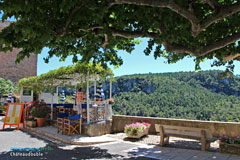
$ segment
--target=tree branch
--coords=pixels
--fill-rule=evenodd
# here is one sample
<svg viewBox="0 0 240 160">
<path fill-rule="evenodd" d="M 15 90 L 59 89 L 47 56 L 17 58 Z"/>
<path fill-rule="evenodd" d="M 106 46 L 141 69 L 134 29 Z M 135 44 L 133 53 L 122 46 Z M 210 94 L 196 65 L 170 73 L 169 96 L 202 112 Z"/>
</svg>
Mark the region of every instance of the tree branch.
<svg viewBox="0 0 240 160">
<path fill-rule="evenodd" d="M 219 11 L 216 14 L 211 16 L 202 22 L 200 24 L 200 20 L 190 11 L 178 5 L 173 1 L 175 0 L 116 0 L 110 5 L 119 4 L 130 4 L 147 6 L 156 7 L 168 8 L 177 13 L 188 20 L 189 20 L 192 25 L 192 34 L 194 37 L 198 36 L 201 31 L 217 21 L 236 13 L 240 11 L 240 2 L 238 2 L 232 5 L 228 6 L 221 6 L 217 1 L 213 0 L 202 0 L 206 2 L 210 5 L 210 6 L 214 8 L 215 11 Z"/>
<path fill-rule="evenodd" d="M 104 47 L 109 43 L 108 39 L 108 35 L 106 34 L 104 34 L 104 42 L 101 46 L 102 48 L 106 48 Z"/>
<path fill-rule="evenodd" d="M 226 46 L 235 42 L 240 39 L 240 33 L 236 33 L 232 35 L 224 38 L 211 44 L 204 47 L 203 47 L 198 56 L 203 56 L 209 53 L 209 52 L 213 52 L 212 51 L 220 49 Z"/>
<path fill-rule="evenodd" d="M 191 12 L 184 8 L 178 5 L 173 1 L 175 0 L 115 0 L 115 4 L 124 4 L 122 3 L 129 4 L 142 5 L 146 6 L 157 7 L 164 7 L 168 8 L 177 13 L 188 20 L 189 20 L 192 25 L 192 33 L 194 36 L 197 35 L 197 34 L 200 29 L 200 22 L 196 16 L 191 13 Z"/>
<path fill-rule="evenodd" d="M 190 54 L 197 57 L 203 56 L 211 52 L 222 48 L 230 44 L 235 42 L 240 39 L 240 33 L 236 33 L 236 34 L 226 37 L 209 45 L 205 46 L 199 51 L 197 52 L 196 50 L 187 48 L 187 47 L 180 45 L 175 44 L 171 44 L 167 42 L 164 43 L 164 46 L 167 52 L 171 52 L 186 53 Z"/>
<path fill-rule="evenodd" d="M 91 30 L 99 29 L 103 29 L 103 27 L 99 25 L 97 25 L 92 27 L 86 28 L 82 28 L 78 29 L 78 31 L 82 31 L 87 32 Z"/>
<path fill-rule="evenodd" d="M 211 52 L 224 47 L 230 44 L 235 42 L 240 39 L 240 33 L 236 33 L 233 35 L 231 35 L 213 43 L 209 45 L 204 46 L 199 52 L 198 52 L 193 49 L 188 48 L 184 46 L 175 44 L 172 44 L 165 40 L 163 43 L 164 46 L 167 52 L 171 52 L 186 53 L 190 54 L 197 57 L 206 55 L 207 54 L 210 52 Z M 165 33 L 166 33 L 165 27 L 163 23 L 160 23 L 159 28 L 159 30 L 160 34 Z M 160 14 L 158 15 L 157 15 L 160 22 L 161 22 L 162 15 Z M 238 44 L 240 47 L 240 42 Z"/>
<path fill-rule="evenodd" d="M 89 1 L 90 0 L 86 0 L 86 1 L 80 3 L 75 6 L 75 7 L 71 12 L 68 17 L 64 27 L 63 30 L 62 35 L 66 33 L 68 27 L 71 22 L 73 17 L 78 10 L 83 6 L 87 4 Z"/>
<path fill-rule="evenodd" d="M 223 61 L 228 61 L 236 58 L 240 56 L 240 53 L 238 53 L 234 55 L 232 54 L 231 54 L 223 58 L 225 60 Z"/>
<path fill-rule="evenodd" d="M 240 33 L 236 33 L 236 34 L 226 37 L 222 39 L 211 44 L 205 46 L 199 51 L 197 51 L 191 48 L 188 48 L 182 45 L 174 44 L 167 42 L 169 41 L 164 41 L 163 44 L 167 52 L 186 53 L 190 54 L 193 56 L 198 57 L 203 56 L 211 52 L 222 48 L 230 44 L 235 42 L 240 39 Z M 128 31 L 121 31 L 113 29 L 111 29 L 113 37 L 114 36 L 118 36 L 126 38 L 130 38 L 145 37 L 153 38 L 160 35 L 153 33 L 149 33 L 145 34 L 141 32 L 137 31 L 132 31 L 134 32 Z M 163 25 L 159 27 L 159 31 L 161 34 L 165 32 L 165 29 Z"/>
<path fill-rule="evenodd" d="M 240 2 L 238 2 L 230 6 L 223 6 L 219 8 L 219 12 L 216 14 L 211 16 L 201 23 L 201 26 L 200 31 L 201 31 L 217 21 L 227 17 L 240 11 Z"/>
<path fill-rule="evenodd" d="M 127 31 L 117 30 L 112 28 L 110 29 L 111 31 L 113 36 L 117 36 L 125 38 L 133 38 L 144 37 L 153 38 L 160 35 L 156 34 L 157 33 L 145 33 L 138 31 Z"/>
<path fill-rule="evenodd" d="M 77 37 L 77 40 L 81 40 L 83 38 L 87 36 L 87 34 L 84 34 L 84 35 Z"/>
<path fill-rule="evenodd" d="M 220 4 L 215 0 L 201 0 L 204 1 L 210 5 L 208 6 L 210 6 L 214 9 L 218 8 L 219 6 L 220 8 Z"/>
</svg>

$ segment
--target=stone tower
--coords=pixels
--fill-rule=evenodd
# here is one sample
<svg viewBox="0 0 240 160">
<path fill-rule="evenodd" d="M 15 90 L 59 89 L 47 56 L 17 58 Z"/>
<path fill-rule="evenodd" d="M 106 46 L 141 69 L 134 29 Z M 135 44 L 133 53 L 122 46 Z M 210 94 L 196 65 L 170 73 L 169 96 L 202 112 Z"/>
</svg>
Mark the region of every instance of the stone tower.
<svg viewBox="0 0 240 160">
<path fill-rule="evenodd" d="M 22 49 L 15 49 L 15 47 L 12 51 L 4 52 L 0 52 L 0 77 L 6 79 L 6 80 L 10 80 L 14 82 L 14 84 L 17 84 L 18 80 L 22 78 L 33 76 L 36 76 L 37 74 L 37 55 L 33 55 L 28 58 L 25 58 L 24 60 L 17 64 L 15 62 L 17 55 L 20 51 Z M 6 27 L 12 22 L 3 22 L 5 23 L 0 22 L 0 31 L 5 27 Z"/>
</svg>

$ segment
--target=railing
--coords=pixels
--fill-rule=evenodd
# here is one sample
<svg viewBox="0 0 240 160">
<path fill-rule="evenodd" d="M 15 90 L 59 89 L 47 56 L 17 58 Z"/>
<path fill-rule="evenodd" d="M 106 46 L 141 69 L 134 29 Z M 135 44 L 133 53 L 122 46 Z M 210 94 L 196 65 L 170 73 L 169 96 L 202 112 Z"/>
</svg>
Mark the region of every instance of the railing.
<svg viewBox="0 0 240 160">
<path fill-rule="evenodd" d="M 101 101 L 103 102 L 99 102 L 95 104 L 91 104 L 89 108 L 90 110 L 90 122 L 96 122 L 101 121 L 105 119 L 105 115 L 106 105 L 105 101 Z"/>
<path fill-rule="evenodd" d="M 112 113 L 112 106 L 106 101 L 102 101 L 94 103 L 95 102 L 91 101 L 89 107 L 90 123 L 92 123 L 106 120 L 111 118 Z M 56 120 L 57 117 L 58 107 L 61 107 L 59 106 L 66 108 L 67 111 L 71 113 L 73 113 L 72 112 L 74 105 L 75 104 L 53 104 L 53 120 Z M 82 104 L 83 114 L 83 123 L 85 123 L 87 122 L 86 117 L 87 119 L 87 104 Z M 51 106 L 50 103 L 49 106 Z"/>
<path fill-rule="evenodd" d="M 90 110 L 90 121 L 91 123 L 96 122 L 107 120 L 109 120 L 112 114 L 112 108 L 111 104 L 110 104 L 106 101 L 102 101 L 98 102 L 92 102 L 89 108 Z"/>
</svg>

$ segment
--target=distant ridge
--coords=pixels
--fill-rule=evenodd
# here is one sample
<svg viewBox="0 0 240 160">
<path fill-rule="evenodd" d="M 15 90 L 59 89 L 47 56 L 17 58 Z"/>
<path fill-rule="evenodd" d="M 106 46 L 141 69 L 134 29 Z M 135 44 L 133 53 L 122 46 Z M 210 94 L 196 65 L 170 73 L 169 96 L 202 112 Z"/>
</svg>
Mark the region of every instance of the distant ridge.
<svg viewBox="0 0 240 160">
<path fill-rule="evenodd" d="M 188 72 L 162 73 L 138 74 L 121 76 L 116 78 L 116 82 L 113 83 L 113 92 L 115 100 L 113 107 L 115 114 L 158 117 L 194 119 L 203 120 L 231 121 L 240 122 L 240 78 L 236 76 L 217 81 L 220 71 L 214 70 L 212 71 Z M 104 86 L 108 88 L 108 85 Z"/>
</svg>

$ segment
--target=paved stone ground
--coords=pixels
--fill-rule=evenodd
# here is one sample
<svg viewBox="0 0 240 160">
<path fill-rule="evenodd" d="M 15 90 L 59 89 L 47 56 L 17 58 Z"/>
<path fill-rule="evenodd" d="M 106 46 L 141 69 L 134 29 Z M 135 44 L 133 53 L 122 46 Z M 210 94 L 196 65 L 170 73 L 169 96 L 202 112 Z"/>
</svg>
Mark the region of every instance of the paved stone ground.
<svg viewBox="0 0 240 160">
<path fill-rule="evenodd" d="M 140 139 L 135 139 L 129 138 L 123 133 L 118 133 L 114 134 L 109 134 L 105 135 L 111 138 L 119 139 L 125 141 L 131 142 L 135 142 L 152 145 L 158 145 L 160 142 L 160 136 L 156 135 L 151 135 L 145 136 Z M 166 147 L 180 148 L 185 149 L 201 150 L 201 144 L 200 142 L 195 140 L 187 139 L 180 138 L 170 137 L 169 142 L 170 142 Z M 210 151 L 214 151 L 215 152 L 219 151 L 219 142 L 217 141 L 213 142 L 215 143 L 211 143 L 211 146 Z"/>
<path fill-rule="evenodd" d="M 39 130 L 39 131 L 54 135 L 55 136 L 60 138 L 65 139 L 69 141 L 78 142 L 102 142 L 115 141 L 116 139 L 115 137 L 114 139 L 108 136 L 101 136 L 91 137 L 84 135 L 82 135 L 74 134 L 70 136 L 66 135 L 62 135 L 61 132 L 57 133 L 57 128 L 52 126 L 47 126 L 45 127 L 38 127 L 33 129 L 38 130 Z"/>
<path fill-rule="evenodd" d="M 116 139 L 115 142 L 93 145 L 86 146 L 72 145 L 65 144 L 43 136 L 21 131 L 17 131 L 12 129 L 7 129 L 4 131 L 0 131 L 0 160 L 21 160 L 30 159 L 28 160 L 37 159 L 59 160 L 80 159 L 141 159 L 145 160 L 149 159 L 172 160 L 214 160 L 212 159 L 221 160 L 240 160 L 240 156 L 228 154 L 224 154 L 217 152 L 202 152 L 199 150 L 186 149 L 169 147 L 160 147 L 154 144 L 155 143 L 154 138 L 151 138 L 151 136 L 143 138 L 138 142 L 134 142 L 130 141 L 120 134 L 112 135 L 106 135 Z M 10 151 L 10 147 L 51 147 L 51 150 L 47 151 L 43 151 L 39 152 L 44 155 L 40 157 L 14 157 L 10 155 L 14 152 Z M 0 128 L 2 127 L 2 123 L 0 120 Z M 146 144 L 151 142 L 153 144 Z M 21 151 L 20 153 L 26 153 Z"/>
<path fill-rule="evenodd" d="M 34 159 L 61 160 L 67 160 L 90 159 L 110 159 L 108 160 L 115 159 L 141 159 L 145 160 L 150 159 L 139 155 L 127 154 L 124 150 L 133 148 L 140 145 L 126 143 L 122 143 L 120 147 L 117 149 L 117 153 L 114 149 L 110 151 L 105 147 L 101 147 L 101 145 L 84 146 L 74 145 L 70 145 L 39 135 L 33 133 L 25 132 L 20 130 L 10 129 L 7 125 L 4 131 L 0 130 L 0 160 L 30 160 Z M 29 151 L 11 151 L 11 147 L 31 148 L 34 147 L 36 148 L 41 147 L 51 148 L 51 150 L 40 151 L 40 152 L 35 151 L 31 151 L 31 153 L 41 155 L 43 156 L 35 157 L 24 156 L 26 157 L 18 156 L 11 156 L 18 153 L 23 154 L 29 154 Z M 0 128 L 2 128 L 3 123 L 0 119 Z M 113 145 L 109 148 L 115 148 L 115 144 L 111 144 Z"/>
</svg>

